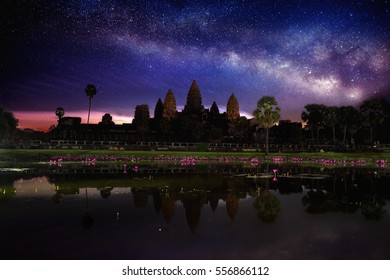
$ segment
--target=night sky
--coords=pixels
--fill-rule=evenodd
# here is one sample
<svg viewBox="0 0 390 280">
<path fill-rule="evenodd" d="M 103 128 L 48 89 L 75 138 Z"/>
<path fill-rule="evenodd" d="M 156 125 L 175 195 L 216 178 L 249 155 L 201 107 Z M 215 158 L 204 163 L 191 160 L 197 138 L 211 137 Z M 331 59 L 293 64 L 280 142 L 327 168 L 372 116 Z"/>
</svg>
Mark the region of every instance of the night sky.
<svg viewBox="0 0 390 280">
<path fill-rule="evenodd" d="M 322 103 L 326 105 L 359 105 L 363 100 L 384 95 L 390 88 L 390 1 L 243 1 L 163 1 L 69 1 L 1 1 L 1 55 L 0 106 L 14 113 L 19 120 L 21 128 L 46 129 L 57 122 L 54 112 L 57 107 L 64 107 L 66 116 L 79 116 L 86 123 L 88 100 L 84 91 L 87 84 L 96 84 L 97 94 L 92 101 L 91 122 L 99 122 L 104 113 L 110 113 L 116 123 L 130 122 L 137 104 L 148 104 L 152 115 L 158 98 L 164 98 L 169 88 L 173 90 L 179 110 L 183 107 L 192 81 L 197 80 L 205 107 L 209 108 L 214 100 L 224 112 L 229 96 L 234 92 L 239 102 L 241 114 L 251 117 L 258 99 L 265 95 L 273 95 L 281 106 L 282 119 L 298 120 L 305 104 Z"/>
</svg>

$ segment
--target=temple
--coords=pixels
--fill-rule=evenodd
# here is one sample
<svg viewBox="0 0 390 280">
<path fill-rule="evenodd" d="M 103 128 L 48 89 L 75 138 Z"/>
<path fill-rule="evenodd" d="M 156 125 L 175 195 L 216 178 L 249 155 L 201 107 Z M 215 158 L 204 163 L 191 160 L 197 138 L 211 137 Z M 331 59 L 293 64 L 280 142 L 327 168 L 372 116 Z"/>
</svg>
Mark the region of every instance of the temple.
<svg viewBox="0 0 390 280">
<path fill-rule="evenodd" d="M 189 88 L 183 110 L 179 112 L 177 109 L 177 102 L 174 93 L 172 89 L 168 89 L 164 99 L 158 98 L 154 110 L 153 118 L 150 113 L 148 104 L 135 105 L 134 117 L 132 123 L 118 124 L 114 123 L 110 114 L 106 113 L 99 124 L 82 124 L 80 118 L 65 117 L 61 116 L 57 127 L 51 131 L 50 137 L 59 141 L 65 140 L 80 141 L 118 141 L 133 144 L 139 141 L 149 141 L 198 142 L 228 142 L 241 141 L 253 133 L 250 129 L 250 121 L 245 118 L 240 117 L 238 100 L 232 93 L 227 102 L 227 111 L 221 113 L 215 100 L 209 109 L 203 105 L 201 92 L 197 82 L 194 79 Z"/>
</svg>

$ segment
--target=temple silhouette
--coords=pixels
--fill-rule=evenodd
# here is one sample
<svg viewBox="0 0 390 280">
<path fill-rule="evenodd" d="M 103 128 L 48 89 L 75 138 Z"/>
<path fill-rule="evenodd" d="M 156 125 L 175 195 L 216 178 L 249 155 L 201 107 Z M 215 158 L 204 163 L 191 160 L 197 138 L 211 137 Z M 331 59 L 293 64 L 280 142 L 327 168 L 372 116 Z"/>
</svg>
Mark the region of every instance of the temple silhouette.
<svg viewBox="0 0 390 280">
<path fill-rule="evenodd" d="M 132 123 L 116 124 L 112 121 L 112 116 L 108 113 L 102 116 L 102 120 L 97 124 L 83 124 L 80 117 L 75 117 L 59 116 L 58 124 L 49 134 L 51 139 L 62 140 L 109 141 L 124 141 L 128 142 L 147 141 L 178 141 L 201 142 L 220 142 L 237 138 L 239 141 L 248 136 L 250 132 L 250 120 L 240 116 L 239 105 L 236 97 L 233 92 L 227 101 L 226 112 L 220 113 L 218 106 L 214 100 L 210 108 L 205 108 L 202 101 L 202 96 L 197 82 L 194 80 L 189 88 L 185 105 L 183 111 L 178 111 L 176 100 L 172 89 L 168 89 L 163 102 L 160 97 L 155 105 L 153 117 L 151 117 L 150 109 L 148 104 L 142 104 L 136 105 Z M 244 126 L 247 130 L 242 131 Z"/>
</svg>

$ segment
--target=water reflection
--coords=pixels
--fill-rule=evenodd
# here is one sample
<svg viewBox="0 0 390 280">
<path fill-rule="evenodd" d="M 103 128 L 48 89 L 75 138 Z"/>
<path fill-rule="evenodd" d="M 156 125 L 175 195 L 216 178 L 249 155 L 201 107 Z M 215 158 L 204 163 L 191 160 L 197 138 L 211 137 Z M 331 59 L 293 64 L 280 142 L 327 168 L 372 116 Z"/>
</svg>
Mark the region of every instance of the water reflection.
<svg viewBox="0 0 390 280">
<path fill-rule="evenodd" d="M 181 204 L 185 210 L 187 222 L 191 232 L 195 232 L 204 206 L 208 205 L 214 213 L 222 200 L 226 207 L 226 213 L 231 220 L 235 219 L 239 210 L 240 201 L 249 197 L 254 198 L 253 207 L 259 219 L 265 223 L 275 222 L 282 207 L 278 196 L 294 193 L 303 193 L 301 203 L 307 213 L 318 214 L 335 212 L 354 213 L 360 210 L 362 215 L 367 219 L 378 220 L 384 217 L 386 201 L 389 197 L 389 189 L 384 187 L 390 181 L 386 170 L 380 170 L 341 168 L 328 169 L 302 168 L 287 166 L 270 167 L 268 164 L 243 174 L 225 174 L 226 168 L 219 172 L 212 174 L 206 173 L 200 174 L 187 172 L 190 170 L 181 169 L 181 173 L 167 173 L 145 172 L 141 175 L 114 173 L 107 174 L 85 173 L 56 173 L 38 177 L 16 179 L 12 182 L 12 175 L 6 177 L 10 186 L 3 185 L 0 191 L 1 202 L 7 201 L 12 197 L 33 197 L 50 195 L 54 203 L 61 203 L 66 195 L 78 195 L 84 191 L 85 209 L 85 215 L 82 222 L 85 227 L 90 227 L 93 223 L 89 207 L 88 189 L 96 189 L 102 198 L 109 200 L 112 192 L 116 188 L 130 188 L 135 208 L 148 208 L 148 198 L 152 198 L 154 209 L 158 215 L 161 210 L 165 221 L 169 224 L 174 214 L 176 204 Z"/>
<path fill-rule="evenodd" d="M 317 214 L 332 212 L 350 213 L 354 213 L 360 210 L 362 215 L 369 220 L 378 220 L 382 218 L 385 213 L 385 199 L 389 199 L 389 190 L 384 187 L 388 184 L 389 176 L 382 176 L 376 171 L 367 172 L 367 171 L 360 172 L 355 169 L 335 169 L 329 180 L 331 184 L 324 186 L 317 185 L 316 188 L 312 185 L 302 199 L 302 203 L 308 213 Z"/>
<path fill-rule="evenodd" d="M 85 165 L 85 169 L 74 172 L 63 172 L 9 173 L 3 174 L 0 189 L 0 233 L 4 240 L 21 240 L 22 233 L 41 242 L 41 235 L 50 240 L 71 235 L 74 241 L 84 236 L 95 240 L 110 235 L 110 246 L 121 248 L 120 243 L 134 240 L 133 247 L 141 246 L 134 243 L 149 244 L 159 248 L 179 243 L 183 237 L 187 245 L 176 249 L 179 258 L 188 253 L 182 250 L 193 241 L 192 249 L 210 253 L 208 249 L 213 241 L 219 249 L 237 251 L 246 244 L 248 252 L 258 244 L 259 248 L 283 246 L 291 238 L 288 246 L 297 241 L 302 228 L 311 229 L 310 234 L 320 236 L 318 240 L 305 240 L 301 243 L 319 242 L 325 235 L 317 225 L 337 229 L 338 236 L 350 236 L 352 232 L 342 228 L 346 222 L 354 221 L 353 234 L 357 232 L 362 235 L 361 241 L 347 240 L 352 247 L 362 247 L 363 237 L 370 236 L 382 246 L 384 232 L 389 229 L 388 203 L 390 196 L 388 169 L 348 168 L 318 168 L 289 165 L 258 164 L 252 168 L 234 164 L 202 167 L 192 165 L 161 169 L 137 163 L 137 172 L 128 167 L 125 174 L 120 163 L 117 172 L 96 172 L 95 168 L 105 170 L 103 166 Z M 317 252 L 326 251 L 332 239 L 327 240 Z M 20 245 L 35 247 L 27 238 Z M 299 249 L 287 256 L 297 256 L 303 249 L 297 245 Z M 254 251 L 252 257 L 267 256 Z M 294 227 L 300 228 L 299 233 L 294 233 Z M 301 239 L 308 238 L 308 234 L 303 234 Z M 155 252 L 147 256 L 157 256 Z M 43 250 L 49 250 L 50 244 Z"/>
<path fill-rule="evenodd" d="M 259 190 L 259 194 L 255 200 L 252 206 L 256 209 L 258 218 L 265 223 L 270 223 L 275 221 L 281 208 L 281 205 L 279 199 L 271 192 L 266 188 L 262 188 Z"/>
<path fill-rule="evenodd" d="M 91 228 L 94 222 L 94 220 L 91 215 L 90 212 L 88 197 L 88 187 L 85 187 L 85 213 L 82 219 L 81 223 L 84 228 L 87 229 Z"/>
<path fill-rule="evenodd" d="M 167 224 L 171 222 L 174 215 L 176 206 L 180 205 L 184 208 L 186 221 L 191 233 L 195 232 L 201 216 L 202 210 L 205 206 L 209 206 L 214 213 L 218 206 L 220 201 L 223 201 L 226 207 L 226 212 L 229 218 L 233 221 L 238 212 L 240 200 L 245 198 L 250 188 L 243 186 L 238 189 L 233 188 L 235 183 L 239 184 L 236 179 L 228 177 L 216 180 L 213 176 L 192 176 L 191 178 L 185 177 L 180 178 L 176 177 L 177 185 L 158 187 L 132 187 L 131 191 L 133 198 L 135 208 L 148 208 L 148 199 L 152 198 L 153 206 L 158 215 L 162 209 L 162 214 L 164 219 Z M 196 188 L 183 184 L 189 180 L 200 187 Z M 205 182 L 209 183 L 214 182 L 213 186 L 206 186 Z M 241 179 L 241 184 L 251 182 Z M 225 188 L 229 185 L 233 185 L 233 187 Z"/>
</svg>

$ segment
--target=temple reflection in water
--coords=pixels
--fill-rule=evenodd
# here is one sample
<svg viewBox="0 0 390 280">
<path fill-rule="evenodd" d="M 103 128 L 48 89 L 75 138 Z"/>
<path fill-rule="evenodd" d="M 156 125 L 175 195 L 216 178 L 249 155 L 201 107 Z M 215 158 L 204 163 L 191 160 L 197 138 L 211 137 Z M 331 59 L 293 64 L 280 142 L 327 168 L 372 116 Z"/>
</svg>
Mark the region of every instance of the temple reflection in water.
<svg viewBox="0 0 390 280">
<path fill-rule="evenodd" d="M 278 166 L 278 173 L 268 172 L 270 166 L 259 166 L 253 173 L 242 174 L 226 173 L 226 168 L 221 167 L 211 174 L 209 170 L 197 172 L 192 169 L 183 169 L 178 173 L 160 173 L 153 169 L 146 169 L 142 172 L 125 173 L 121 172 L 91 172 L 91 168 L 76 172 L 53 172 L 45 176 L 14 180 L 14 176 L 8 175 L 8 181 L 9 187 L 2 187 L 1 196 L 2 202 L 19 197 L 29 197 L 50 196 L 55 203 L 64 203 L 63 198 L 67 196 L 87 196 L 87 188 L 92 195 L 93 190 L 106 200 L 112 199 L 112 193 L 127 193 L 131 195 L 135 208 L 147 208 L 153 206 L 156 213 L 162 216 L 166 224 L 170 224 L 174 217 L 176 208 L 181 206 L 184 210 L 186 222 L 191 232 L 195 233 L 200 221 L 203 208 L 210 207 L 212 213 L 223 207 L 229 220 L 234 221 L 240 209 L 240 202 L 247 199 L 252 199 L 253 210 L 261 221 L 265 223 L 271 223 L 277 220 L 279 213 L 283 207 L 280 202 L 280 196 L 301 192 L 302 196 L 300 203 L 307 213 L 316 214 L 337 212 L 346 213 L 354 213 L 358 211 L 367 219 L 376 220 L 383 218 L 385 211 L 385 201 L 389 196 L 389 190 L 384 186 L 388 184 L 389 177 L 385 170 L 340 168 L 321 170 L 291 166 Z"/>
<path fill-rule="evenodd" d="M 341 259 L 390 258 L 387 249 L 390 245 L 386 234 L 390 229 L 388 210 L 390 194 L 388 168 L 346 167 L 317 167 L 300 165 L 250 162 L 207 162 L 193 164 L 191 159 L 171 163 L 161 162 L 144 162 L 137 160 L 99 162 L 89 158 L 81 163 L 61 163 L 35 166 L 18 172 L 3 169 L 0 190 L 0 209 L 2 258 L 19 259 L 46 259 L 50 258 L 69 259 L 157 259 L 177 258 L 253 259 Z"/>
</svg>

